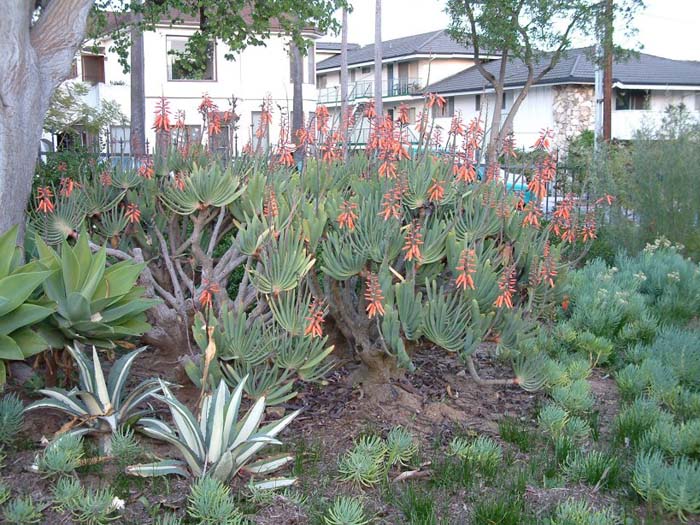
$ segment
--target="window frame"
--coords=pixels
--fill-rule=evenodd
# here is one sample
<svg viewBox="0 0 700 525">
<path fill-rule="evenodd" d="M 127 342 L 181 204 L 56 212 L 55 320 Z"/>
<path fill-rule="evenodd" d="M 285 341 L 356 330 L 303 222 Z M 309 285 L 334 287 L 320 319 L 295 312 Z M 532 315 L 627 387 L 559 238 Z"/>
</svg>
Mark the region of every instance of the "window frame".
<svg viewBox="0 0 700 525">
<path fill-rule="evenodd" d="M 615 93 L 615 111 L 649 111 L 651 108 L 651 90 L 642 90 L 634 89 L 620 90 L 618 89 Z M 635 107 L 636 105 L 635 101 L 640 100 L 637 98 L 643 94 L 644 96 L 642 107 Z M 626 100 L 625 108 L 621 103 Z"/>
<path fill-rule="evenodd" d="M 172 38 L 189 40 L 190 36 L 174 34 L 165 34 L 166 74 L 167 82 L 217 82 L 218 74 L 218 70 L 216 57 L 217 53 L 217 44 L 216 40 L 212 40 L 210 43 L 212 47 L 211 55 L 212 67 L 212 79 L 176 79 L 172 78 L 172 60 L 177 56 L 170 53 L 169 43 Z"/>
</svg>

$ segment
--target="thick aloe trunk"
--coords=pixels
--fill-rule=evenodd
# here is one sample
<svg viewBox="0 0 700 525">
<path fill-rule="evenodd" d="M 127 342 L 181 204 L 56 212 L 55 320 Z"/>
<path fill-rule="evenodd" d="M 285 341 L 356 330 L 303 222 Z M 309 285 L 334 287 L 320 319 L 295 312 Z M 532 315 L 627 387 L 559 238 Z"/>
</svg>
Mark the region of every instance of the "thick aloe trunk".
<svg viewBox="0 0 700 525">
<path fill-rule="evenodd" d="M 0 123 L 0 234 L 18 223 L 24 229 L 24 212 L 29 200 L 44 118 L 50 99 L 60 82 L 69 76 L 72 62 L 85 33 L 87 17 L 94 0 L 53 0 L 41 3 L 45 6 L 37 12 L 35 0 L 14 0 L 3 3 L 3 12 L 0 18 Z"/>
</svg>

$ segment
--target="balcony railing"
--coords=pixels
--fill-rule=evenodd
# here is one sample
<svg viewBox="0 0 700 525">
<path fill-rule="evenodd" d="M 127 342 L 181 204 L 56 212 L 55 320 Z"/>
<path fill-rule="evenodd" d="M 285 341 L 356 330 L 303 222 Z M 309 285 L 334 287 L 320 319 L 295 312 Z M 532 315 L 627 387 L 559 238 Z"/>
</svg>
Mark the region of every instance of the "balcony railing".
<svg viewBox="0 0 700 525">
<path fill-rule="evenodd" d="M 382 96 L 386 98 L 404 96 L 411 96 L 421 94 L 424 84 L 421 78 L 394 78 L 383 82 L 382 91 Z M 374 80 L 363 80 L 348 84 L 348 101 L 351 102 L 358 99 L 372 98 L 374 95 Z M 319 89 L 318 98 L 318 103 L 327 104 L 340 104 L 340 85 Z"/>
</svg>

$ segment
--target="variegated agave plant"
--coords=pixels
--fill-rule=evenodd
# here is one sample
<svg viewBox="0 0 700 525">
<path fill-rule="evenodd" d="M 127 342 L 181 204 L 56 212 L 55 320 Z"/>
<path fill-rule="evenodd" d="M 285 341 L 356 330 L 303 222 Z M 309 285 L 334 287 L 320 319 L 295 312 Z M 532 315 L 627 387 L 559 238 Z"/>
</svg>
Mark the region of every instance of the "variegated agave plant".
<svg viewBox="0 0 700 525">
<path fill-rule="evenodd" d="M 215 392 L 203 397 L 198 418 L 183 404 L 176 399 L 165 384 L 161 385 L 163 394 L 151 396 L 167 404 L 170 410 L 175 428 L 159 419 L 142 418 L 139 426 L 143 433 L 152 438 L 169 443 L 178 449 L 184 460 L 167 460 L 146 464 L 132 465 L 126 469 L 129 474 L 146 477 L 172 474 L 197 477 L 210 476 L 225 483 L 231 480 L 241 469 L 254 475 L 274 472 L 294 459 L 292 455 L 282 454 L 251 462 L 259 451 L 265 446 L 282 444 L 275 438 L 299 414 L 297 410 L 281 419 L 260 427 L 265 411 L 265 397 L 258 399 L 239 421 L 240 408 L 246 376 L 232 394 L 224 382 L 220 382 Z M 275 478 L 252 484 L 258 488 L 275 488 L 291 485 L 296 481 L 292 478 Z"/>
<path fill-rule="evenodd" d="M 25 410 L 48 409 L 58 410 L 74 418 L 79 424 L 87 426 L 90 430 L 103 433 L 105 439 L 101 441 L 106 449 L 112 433 L 124 425 L 131 425 L 151 410 L 138 408 L 153 394 L 161 389 L 162 383 L 155 378 L 147 379 L 131 390 L 126 392 L 126 384 L 133 361 L 147 348 L 140 348 L 121 357 L 113 364 L 106 379 L 96 348 L 92 349 L 92 362 L 77 346 L 67 348 L 78 367 L 80 378 L 80 387 L 68 391 L 58 388 L 43 389 L 39 391 L 47 397 L 29 405 Z"/>
</svg>

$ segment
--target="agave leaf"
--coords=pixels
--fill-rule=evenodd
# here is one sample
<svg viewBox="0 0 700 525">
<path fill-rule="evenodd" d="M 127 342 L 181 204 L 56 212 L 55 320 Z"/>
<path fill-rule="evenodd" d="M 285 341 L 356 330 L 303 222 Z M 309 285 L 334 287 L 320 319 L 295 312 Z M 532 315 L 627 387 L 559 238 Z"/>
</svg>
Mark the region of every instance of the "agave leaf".
<svg viewBox="0 0 700 525">
<path fill-rule="evenodd" d="M 68 412 L 77 416 L 87 416 L 89 413 L 86 407 L 82 406 L 73 398 L 71 393 L 57 388 L 52 389 L 40 389 L 39 392 L 44 395 L 55 400 L 62 405 L 59 409 Z M 38 401 L 31 404 L 24 410 L 33 410 L 40 407 L 43 401 Z"/>
<path fill-rule="evenodd" d="M 231 451 L 225 450 L 211 472 L 211 476 L 225 483 L 229 480 L 233 473 L 235 465 Z"/>
<path fill-rule="evenodd" d="M 227 388 L 223 380 L 221 381 L 212 401 L 211 413 L 211 428 L 206 436 L 208 449 L 207 456 L 207 461 L 209 464 L 218 462 L 224 449 L 224 430 L 223 428 L 225 416 Z"/>
<path fill-rule="evenodd" d="M 15 225 L 0 236 L 0 254 L 3 254 L 0 258 L 0 279 L 6 277 L 10 271 L 14 257 L 8 255 L 15 253 L 17 248 L 16 243 L 19 225 Z"/>
<path fill-rule="evenodd" d="M 35 324 L 49 316 L 54 311 L 52 308 L 26 303 L 21 305 L 6 315 L 0 317 L 0 334 L 6 335 L 22 327 Z"/>
<path fill-rule="evenodd" d="M 255 474 L 265 474 L 278 470 L 290 462 L 294 460 L 294 456 L 283 454 L 262 459 L 245 466 L 243 469 L 248 472 Z"/>
<path fill-rule="evenodd" d="M 0 335 L 0 359 L 5 360 L 17 360 L 19 361 L 24 360 L 24 355 L 21 349 L 18 345 L 13 338 L 7 335 Z"/>
<path fill-rule="evenodd" d="M 140 422 L 141 431 L 150 437 L 167 442 L 176 447 L 181 453 L 190 469 L 196 476 L 200 476 L 203 472 L 204 462 L 204 457 L 199 455 L 194 451 L 184 442 L 167 426 L 167 431 L 157 424 L 154 424 L 152 419 L 148 418 L 143 418 Z"/>
<path fill-rule="evenodd" d="M 25 359 L 41 352 L 49 346 L 43 337 L 31 329 L 27 328 L 23 328 L 12 333 L 10 336 L 20 348 Z"/>
<path fill-rule="evenodd" d="M 0 316 L 4 316 L 24 303 L 31 295 L 34 291 L 51 273 L 50 271 L 35 271 L 37 272 L 15 273 L 0 279 L 0 292 L 5 300 L 0 306 Z"/>
<path fill-rule="evenodd" d="M 251 437 L 263 418 L 265 407 L 265 397 L 260 397 L 246 415 L 242 422 L 240 424 L 240 429 L 236 437 L 233 442 L 229 447 L 230 450 L 247 441 Z"/>
<path fill-rule="evenodd" d="M 77 346 L 67 346 L 66 348 L 71 355 L 78 366 L 81 381 L 81 385 L 84 390 L 91 392 L 96 392 L 96 386 L 91 365 L 88 359 L 82 351 Z"/>
<path fill-rule="evenodd" d="M 258 482 L 253 482 L 252 485 L 255 489 L 262 490 L 272 490 L 291 486 L 295 484 L 297 480 L 296 478 L 275 478 L 267 480 Z"/>
<path fill-rule="evenodd" d="M 195 453 L 199 457 L 205 457 L 205 447 L 201 432 L 198 427 L 196 419 L 190 410 L 176 399 L 165 384 L 161 382 L 161 389 L 164 395 L 153 395 L 153 397 L 164 402 L 169 406 L 173 419 L 180 434 L 188 445 Z"/>
<path fill-rule="evenodd" d="M 183 462 L 175 460 L 163 460 L 165 461 L 143 464 L 137 464 L 126 467 L 126 473 L 132 475 L 142 477 L 152 477 L 164 475 L 177 475 L 188 478 L 189 474 Z"/>
<path fill-rule="evenodd" d="M 108 376 L 108 394 L 115 410 L 119 410 L 123 389 L 129 374 L 133 362 L 139 355 L 145 351 L 147 347 L 142 347 L 131 352 L 121 357 L 113 364 Z"/>
<path fill-rule="evenodd" d="M 229 401 L 226 411 L 226 417 L 223 426 L 223 442 L 227 449 L 230 449 L 231 436 L 238 418 L 238 414 L 242 397 L 244 386 L 249 376 L 244 376 L 236 388 Z"/>
</svg>

